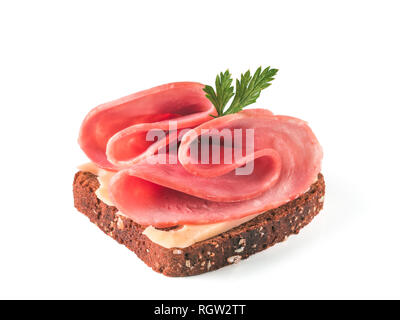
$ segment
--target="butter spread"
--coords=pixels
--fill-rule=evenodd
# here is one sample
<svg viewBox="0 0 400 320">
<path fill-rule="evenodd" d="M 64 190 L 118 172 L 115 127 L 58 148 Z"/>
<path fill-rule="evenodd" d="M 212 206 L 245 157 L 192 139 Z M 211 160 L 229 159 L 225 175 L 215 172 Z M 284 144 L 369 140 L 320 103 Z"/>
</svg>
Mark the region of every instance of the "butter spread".
<svg viewBox="0 0 400 320">
<path fill-rule="evenodd" d="M 151 241 L 165 248 L 184 248 L 190 246 L 195 243 L 208 239 L 234 228 L 256 217 L 259 214 L 256 214 L 239 219 L 204 225 L 182 225 L 179 229 L 165 230 L 161 230 L 157 229 L 152 226 L 148 226 L 143 232 Z M 100 185 L 96 192 L 98 198 L 109 206 L 114 206 L 109 196 L 108 188 L 110 180 L 117 173 L 99 168 L 93 163 L 87 163 L 79 166 L 78 169 L 82 171 L 89 172 L 97 176 Z M 117 214 L 124 215 L 121 211 Z"/>
</svg>

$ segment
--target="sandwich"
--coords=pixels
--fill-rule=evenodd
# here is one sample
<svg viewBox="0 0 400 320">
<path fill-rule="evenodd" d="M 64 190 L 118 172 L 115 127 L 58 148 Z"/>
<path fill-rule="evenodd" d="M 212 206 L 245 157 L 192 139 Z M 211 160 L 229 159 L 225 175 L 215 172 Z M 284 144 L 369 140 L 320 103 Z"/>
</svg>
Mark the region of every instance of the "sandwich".
<svg viewBox="0 0 400 320">
<path fill-rule="evenodd" d="M 79 145 L 91 161 L 80 166 L 74 178 L 73 191 L 75 207 L 108 235 L 131 250 L 152 269 L 167 276 L 175 277 L 197 275 L 239 262 L 297 233 L 323 209 L 325 185 L 321 171 L 322 149 L 316 137 L 306 122 L 297 118 L 275 114 L 265 109 L 243 109 L 257 101 L 261 91 L 269 86 L 277 73 L 276 69 L 260 67 L 252 76 L 249 71 L 242 75 L 233 86 L 231 74 L 227 71 L 218 75 L 214 87 L 193 82 L 180 82 L 161 85 L 99 106 L 90 111 L 83 121 L 79 135 Z"/>
</svg>

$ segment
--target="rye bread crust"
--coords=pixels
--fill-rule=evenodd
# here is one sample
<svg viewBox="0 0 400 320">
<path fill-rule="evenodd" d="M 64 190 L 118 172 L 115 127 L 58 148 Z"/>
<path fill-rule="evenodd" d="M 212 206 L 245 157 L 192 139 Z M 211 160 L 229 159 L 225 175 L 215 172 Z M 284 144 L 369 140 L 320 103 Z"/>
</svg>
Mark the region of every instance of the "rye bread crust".
<svg viewBox="0 0 400 320">
<path fill-rule="evenodd" d="M 107 205 L 97 198 L 95 191 L 100 187 L 96 176 L 91 173 L 79 171 L 75 176 L 73 185 L 74 203 L 76 208 L 85 215 L 105 233 L 127 247 L 149 266 L 154 270 L 167 276 L 175 277 L 196 275 L 217 269 L 240 261 L 277 243 L 285 240 L 289 235 L 296 234 L 318 214 L 323 207 L 325 188 L 323 176 L 319 174 L 318 179 L 304 195 L 278 208 L 270 210 L 235 228 L 209 239 L 194 244 L 186 248 L 175 248 L 167 249 L 158 245 L 142 234 L 144 227 L 121 215 L 117 214 L 118 210 L 114 207 Z"/>
</svg>

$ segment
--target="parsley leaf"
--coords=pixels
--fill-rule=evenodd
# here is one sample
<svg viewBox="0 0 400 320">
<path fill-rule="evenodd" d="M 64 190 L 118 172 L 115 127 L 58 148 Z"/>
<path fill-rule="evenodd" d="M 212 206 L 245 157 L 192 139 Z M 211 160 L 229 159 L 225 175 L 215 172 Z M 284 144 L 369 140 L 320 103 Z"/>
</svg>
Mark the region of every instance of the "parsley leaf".
<svg viewBox="0 0 400 320">
<path fill-rule="evenodd" d="M 272 69 L 268 67 L 263 70 L 260 66 L 256 71 L 252 77 L 249 70 L 246 73 L 242 74 L 240 80 L 236 79 L 236 91 L 234 94 L 234 88 L 232 85 L 232 79 L 228 69 L 223 73 L 221 72 L 216 78 L 215 84 L 216 92 L 212 87 L 207 85 L 204 89 L 206 96 L 213 104 L 218 112 L 218 116 L 222 116 L 239 112 L 245 107 L 256 102 L 262 90 L 270 86 L 271 82 L 278 71 L 277 69 Z M 233 96 L 234 97 L 230 106 L 226 110 L 226 106 Z"/>
<path fill-rule="evenodd" d="M 217 111 L 219 116 L 222 116 L 226 105 L 229 101 L 234 95 L 234 89 L 232 85 L 232 80 L 231 75 L 227 69 L 224 73 L 220 73 L 216 78 L 215 83 L 216 93 L 212 87 L 207 85 L 203 90 L 206 92 L 206 97 L 212 102 L 215 107 Z"/>
</svg>

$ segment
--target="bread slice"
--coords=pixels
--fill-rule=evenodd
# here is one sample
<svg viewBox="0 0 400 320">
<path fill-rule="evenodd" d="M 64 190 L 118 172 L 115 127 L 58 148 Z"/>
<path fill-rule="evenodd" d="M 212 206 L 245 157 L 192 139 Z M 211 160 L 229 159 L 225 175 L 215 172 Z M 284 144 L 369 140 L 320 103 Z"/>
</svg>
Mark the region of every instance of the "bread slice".
<svg viewBox="0 0 400 320">
<path fill-rule="evenodd" d="M 119 214 L 115 207 L 107 205 L 97 198 L 95 192 L 99 186 L 98 177 L 91 173 L 79 171 L 75 174 L 73 189 L 75 207 L 84 214 L 105 233 L 130 249 L 152 269 L 167 276 L 175 277 L 196 275 L 217 269 L 238 262 L 279 242 L 284 241 L 290 234 L 296 234 L 318 214 L 323 206 L 325 188 L 324 177 L 320 173 L 317 180 L 308 191 L 296 199 L 278 208 L 270 210 L 235 228 L 214 237 L 194 244 L 185 248 L 175 248 L 167 249 L 153 242 L 141 232 L 146 228 Z"/>
</svg>

